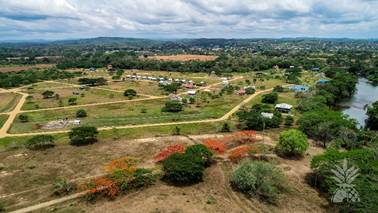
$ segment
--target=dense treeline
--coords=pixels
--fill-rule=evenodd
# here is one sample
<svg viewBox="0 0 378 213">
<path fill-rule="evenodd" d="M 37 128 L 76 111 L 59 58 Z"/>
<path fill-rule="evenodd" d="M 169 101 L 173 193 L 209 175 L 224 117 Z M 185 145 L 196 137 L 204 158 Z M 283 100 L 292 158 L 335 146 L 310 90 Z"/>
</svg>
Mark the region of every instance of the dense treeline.
<svg viewBox="0 0 378 213">
<path fill-rule="evenodd" d="M 48 69 L 44 70 L 36 70 L 22 71 L 16 72 L 0 73 L 0 87 L 5 88 L 17 87 L 22 85 L 26 85 L 34 83 L 45 80 L 49 80 L 64 79 L 73 78 L 77 76 L 81 75 L 81 73 L 76 73 L 68 72 L 63 70 L 55 69 Z"/>
</svg>

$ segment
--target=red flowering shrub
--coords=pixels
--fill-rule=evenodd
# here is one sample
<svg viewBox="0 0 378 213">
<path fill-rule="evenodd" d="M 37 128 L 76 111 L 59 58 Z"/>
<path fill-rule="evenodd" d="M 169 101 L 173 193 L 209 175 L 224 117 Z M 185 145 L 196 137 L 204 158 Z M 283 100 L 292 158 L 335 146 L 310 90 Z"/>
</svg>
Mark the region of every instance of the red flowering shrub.
<svg viewBox="0 0 378 213">
<path fill-rule="evenodd" d="M 110 161 L 106 166 L 105 169 L 108 173 L 111 173 L 115 171 L 116 170 L 126 170 L 131 173 L 135 172 L 137 168 L 136 167 L 137 161 L 138 163 L 137 159 L 130 157 L 126 157 L 128 156 L 124 157 Z"/>
<path fill-rule="evenodd" d="M 231 161 L 238 161 L 243 158 L 248 157 L 250 152 L 252 151 L 256 151 L 258 150 L 254 147 L 250 146 L 240 146 L 230 151 L 229 156 L 228 156 Z"/>
<path fill-rule="evenodd" d="M 89 194 L 94 196 L 98 195 L 102 195 L 111 199 L 115 199 L 119 192 L 119 189 L 115 181 L 112 180 L 108 178 L 96 178 L 91 181 L 89 185 L 90 185 L 90 190 Z"/>
<path fill-rule="evenodd" d="M 226 151 L 226 147 L 225 143 L 224 143 L 221 141 L 217 139 L 205 139 L 203 142 L 204 145 L 209 149 L 216 152 L 220 153 L 224 153 Z"/>
<path fill-rule="evenodd" d="M 184 153 L 185 151 L 185 147 L 183 145 L 175 144 L 177 145 L 173 145 L 169 146 L 165 149 L 159 153 L 154 157 L 154 161 L 156 162 L 160 162 L 164 160 L 170 156 L 171 154 L 176 153 Z"/>
</svg>

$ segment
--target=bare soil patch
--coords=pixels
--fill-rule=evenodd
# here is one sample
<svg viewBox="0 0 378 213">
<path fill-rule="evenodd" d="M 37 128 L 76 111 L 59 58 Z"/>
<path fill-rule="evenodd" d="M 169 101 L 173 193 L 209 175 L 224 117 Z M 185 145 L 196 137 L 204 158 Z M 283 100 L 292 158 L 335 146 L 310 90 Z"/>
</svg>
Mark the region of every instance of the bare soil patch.
<svg viewBox="0 0 378 213">
<path fill-rule="evenodd" d="M 147 59 L 157 60 L 168 61 L 206 61 L 212 61 L 216 59 L 217 57 L 218 56 L 206 55 L 191 55 L 182 54 L 178 55 L 174 55 L 158 56 L 148 56 Z"/>
</svg>

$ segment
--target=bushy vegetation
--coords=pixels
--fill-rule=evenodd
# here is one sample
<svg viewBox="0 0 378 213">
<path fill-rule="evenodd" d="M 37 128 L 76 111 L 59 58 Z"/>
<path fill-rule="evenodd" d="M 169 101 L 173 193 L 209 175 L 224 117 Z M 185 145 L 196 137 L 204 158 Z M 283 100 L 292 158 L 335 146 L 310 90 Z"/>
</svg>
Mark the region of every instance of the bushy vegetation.
<svg viewBox="0 0 378 213">
<path fill-rule="evenodd" d="M 263 95 L 262 98 L 262 103 L 273 104 L 277 102 L 278 98 L 278 94 L 275 92 L 272 93 Z"/>
<path fill-rule="evenodd" d="M 183 110 L 183 104 L 181 102 L 177 101 L 167 101 L 165 104 L 165 105 L 162 110 L 164 112 L 179 112 Z"/>
<path fill-rule="evenodd" d="M 257 105 L 252 106 L 250 110 L 243 110 L 238 112 L 237 115 L 239 119 L 239 120 L 244 127 L 243 128 L 252 130 L 256 130 L 260 131 L 264 129 L 274 128 L 278 128 L 282 122 L 282 116 L 280 112 L 276 111 L 273 114 L 273 118 L 267 118 L 262 116 L 263 111 L 264 112 L 271 112 L 270 108 L 266 108 L 265 106 L 260 104 L 255 104 Z"/>
<path fill-rule="evenodd" d="M 132 89 L 128 89 L 124 91 L 124 96 L 131 98 L 135 97 L 137 94 L 138 93 L 134 90 Z"/>
<path fill-rule="evenodd" d="M 26 114 L 20 114 L 18 117 L 19 120 L 23 123 L 29 122 L 29 116 Z"/>
<path fill-rule="evenodd" d="M 99 78 L 81 78 L 78 80 L 81 85 L 97 86 L 104 85 L 108 82 L 107 81 L 105 78 L 101 77 Z"/>
<path fill-rule="evenodd" d="M 340 136 L 345 129 L 349 129 L 356 130 L 356 121 L 348 118 L 340 112 L 331 110 L 320 110 L 318 111 L 310 111 L 303 114 L 298 121 L 299 126 L 300 130 L 307 134 L 310 137 L 314 138 L 315 140 L 322 141 L 324 147 L 330 142 Z"/>
<path fill-rule="evenodd" d="M 203 176 L 203 172 L 206 166 L 208 166 L 211 161 L 212 154 L 205 146 L 201 145 L 195 145 L 188 147 L 185 153 L 175 153 L 171 155 L 165 160 L 163 161 L 163 165 L 164 179 L 169 182 L 176 185 L 186 185 L 196 183 L 201 181 Z"/>
<path fill-rule="evenodd" d="M 368 108 L 367 113 L 366 113 L 368 117 L 366 121 L 366 127 L 371 130 L 378 130 L 378 101 L 377 101 L 373 103 L 372 106 Z"/>
<path fill-rule="evenodd" d="M 97 142 L 97 136 L 98 132 L 96 127 L 86 126 L 81 126 L 83 127 L 78 127 L 72 128 L 70 132 L 69 133 L 70 144 L 73 145 L 78 146 L 92 144 L 96 142 Z"/>
<path fill-rule="evenodd" d="M 357 191 L 361 202 L 352 202 L 346 203 L 344 202 L 336 207 L 342 212 L 375 212 L 378 207 L 378 164 L 376 148 L 372 147 L 372 148 L 355 149 L 348 151 L 339 151 L 335 149 L 330 149 L 323 154 L 314 157 L 311 162 L 311 166 L 314 172 L 314 173 L 309 179 L 310 183 L 314 186 L 326 193 L 330 199 L 337 188 L 338 188 L 336 180 L 334 178 L 335 174 L 330 170 L 335 169 L 335 165 L 339 165 L 346 159 L 349 167 L 354 166 L 359 169 L 359 175 L 352 183 Z"/>
<path fill-rule="evenodd" d="M 279 140 L 275 148 L 277 153 L 282 156 L 292 157 L 293 156 L 303 156 L 309 146 L 307 139 L 307 137 L 305 134 L 298 130 L 292 129 L 293 130 L 289 130 L 281 132 Z"/>
<path fill-rule="evenodd" d="M 31 70 L 27 71 L 11 72 L 0 73 L 0 87 L 7 88 L 16 87 L 24 85 L 26 85 L 46 80 L 67 79 L 76 77 L 81 75 L 81 73 L 74 73 L 61 70 L 57 69 L 47 69 L 43 70 Z"/>
<path fill-rule="evenodd" d="M 231 178 L 231 185 L 236 189 L 250 196 L 256 196 L 261 199 L 270 203 L 275 203 L 278 199 L 284 188 L 284 176 L 281 170 L 270 163 L 261 161 L 245 160 L 233 171 Z"/>
<path fill-rule="evenodd" d="M 55 145 L 55 138 L 51 135 L 36 135 L 38 136 L 34 136 L 25 142 L 25 147 L 32 150 L 42 150 L 54 147 Z"/>
<path fill-rule="evenodd" d="M 82 109 L 79 109 L 76 113 L 76 117 L 78 118 L 82 118 L 87 117 L 87 113 L 86 110 Z"/>
<path fill-rule="evenodd" d="M 60 180 L 55 181 L 53 185 L 53 194 L 57 196 L 61 196 L 66 195 L 75 190 L 77 186 L 72 182 L 62 179 L 58 179 Z"/>
</svg>

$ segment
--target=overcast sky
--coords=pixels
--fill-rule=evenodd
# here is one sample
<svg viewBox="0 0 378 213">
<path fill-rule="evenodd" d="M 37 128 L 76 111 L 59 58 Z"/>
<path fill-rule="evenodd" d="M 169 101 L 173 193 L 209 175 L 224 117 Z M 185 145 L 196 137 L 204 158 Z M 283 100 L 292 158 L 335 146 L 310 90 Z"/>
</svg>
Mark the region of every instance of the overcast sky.
<svg viewBox="0 0 378 213">
<path fill-rule="evenodd" d="M 56 39 L 86 38 L 90 37 L 109 36 L 155 38 L 198 38 L 202 37 L 233 38 L 265 38 L 296 37 L 339 37 L 362 38 L 378 38 L 378 0 L 0 0 L 0 40 Z"/>
</svg>

